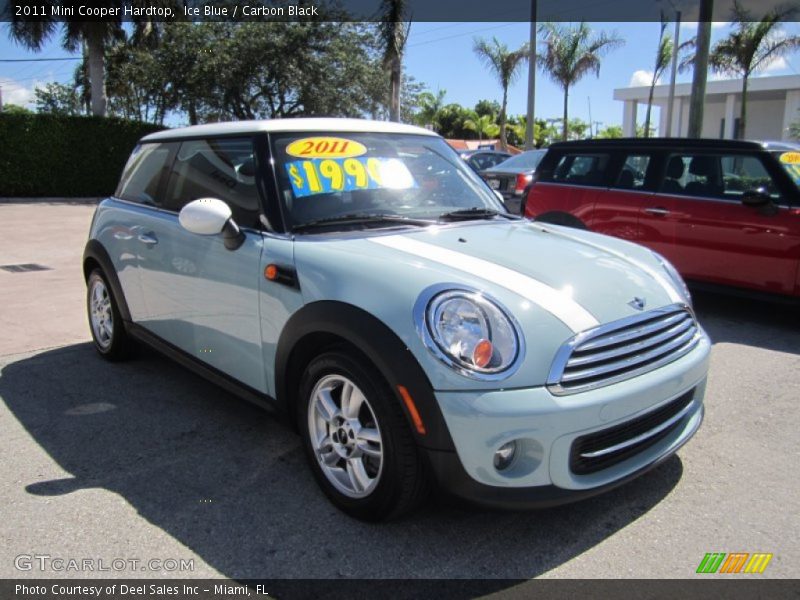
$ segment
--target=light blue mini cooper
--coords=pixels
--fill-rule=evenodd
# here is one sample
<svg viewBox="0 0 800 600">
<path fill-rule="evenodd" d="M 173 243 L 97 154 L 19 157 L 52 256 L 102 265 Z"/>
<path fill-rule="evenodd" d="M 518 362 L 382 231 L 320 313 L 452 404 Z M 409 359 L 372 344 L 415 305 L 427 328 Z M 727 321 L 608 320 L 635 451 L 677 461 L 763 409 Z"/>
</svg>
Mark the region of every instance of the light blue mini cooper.
<svg viewBox="0 0 800 600">
<path fill-rule="evenodd" d="M 512 508 L 549 505 L 584 498 L 628 481 L 669 457 L 694 434 L 702 421 L 710 342 L 696 321 L 686 287 L 671 265 L 646 248 L 600 235 L 530 221 L 508 214 L 494 193 L 439 136 L 423 129 L 391 123 L 336 119 L 298 119 L 205 125 L 157 133 L 143 138 L 129 160 L 116 193 L 97 207 L 84 257 L 89 319 L 96 349 L 107 359 L 124 358 L 135 340 L 149 344 L 225 388 L 285 415 L 300 433 L 314 476 L 335 505 L 358 518 L 376 520 L 398 516 L 419 504 L 434 485 L 480 504 Z"/>
</svg>

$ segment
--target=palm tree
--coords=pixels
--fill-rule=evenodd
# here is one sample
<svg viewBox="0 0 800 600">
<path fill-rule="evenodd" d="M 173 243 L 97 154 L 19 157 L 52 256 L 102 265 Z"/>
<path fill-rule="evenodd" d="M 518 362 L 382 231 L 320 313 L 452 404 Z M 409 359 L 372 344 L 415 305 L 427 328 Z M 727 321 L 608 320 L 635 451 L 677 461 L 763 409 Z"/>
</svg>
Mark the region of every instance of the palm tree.
<svg viewBox="0 0 800 600">
<path fill-rule="evenodd" d="M 654 88 L 658 80 L 669 65 L 673 49 L 673 45 L 671 37 L 664 34 L 667 23 L 662 21 L 657 52 L 653 75 L 649 91 L 645 120 L 644 133 L 644 137 L 649 137 L 650 128 L 651 112 L 654 92 Z"/>
<path fill-rule="evenodd" d="M 508 89 L 513 82 L 518 78 L 522 64 L 529 58 L 529 48 L 526 43 L 517 50 L 511 51 L 494 37 L 492 43 L 479 39 L 475 40 L 473 50 L 477 55 L 495 75 L 503 90 L 503 95 L 499 119 L 500 144 L 503 149 L 507 149 L 506 130 L 506 116 Z"/>
<path fill-rule="evenodd" d="M 105 46 L 113 39 L 122 36 L 121 22 L 112 18 L 102 21 L 63 21 L 63 48 L 69 52 L 76 52 L 85 44 L 88 61 L 88 74 L 91 85 L 91 106 L 93 115 L 104 116 L 106 111 L 105 69 Z M 33 51 L 39 51 L 47 42 L 59 27 L 59 23 L 52 17 L 39 18 L 35 21 L 24 20 L 13 17 L 9 29 L 10 37 L 19 44 Z"/>
<path fill-rule="evenodd" d="M 791 20 L 798 11 L 793 7 L 776 7 L 766 12 L 761 21 L 753 21 L 751 14 L 739 2 L 735 0 L 732 11 L 733 15 L 731 25 L 733 29 L 729 35 L 715 44 L 711 51 L 709 61 L 711 68 L 720 73 L 742 76 L 742 97 L 738 137 L 745 138 L 746 114 L 746 107 L 748 80 L 752 73 L 766 66 L 774 60 L 800 47 L 800 36 L 781 35 L 780 28 L 781 23 Z"/>
<path fill-rule="evenodd" d="M 564 90 L 563 117 L 563 139 L 566 140 L 568 135 L 568 101 L 569 89 L 590 71 L 599 77 L 601 58 L 606 52 L 624 45 L 624 41 L 614 35 L 608 35 L 602 32 L 596 36 L 592 36 L 592 30 L 582 21 L 577 28 L 569 28 L 553 23 L 546 23 L 541 26 L 543 54 L 540 64 L 543 71 Z"/>
<path fill-rule="evenodd" d="M 462 126 L 466 129 L 477 132 L 479 136 L 479 140 L 482 140 L 484 136 L 491 138 L 497 135 L 500 130 L 491 115 L 485 115 L 477 116 L 476 114 L 475 118 L 465 120 Z"/>
<path fill-rule="evenodd" d="M 430 125 L 438 133 L 440 128 L 439 117 L 444 104 L 444 99 L 446 94 L 446 90 L 438 90 L 435 96 L 430 92 L 421 92 L 418 97 L 418 102 L 420 109 L 416 116 L 417 123 L 424 126 Z"/>
<path fill-rule="evenodd" d="M 406 26 L 404 22 L 406 11 L 406 0 L 382 0 L 381 19 L 379 26 L 379 36 L 381 40 L 383 49 L 383 65 L 390 75 L 390 120 L 396 122 L 400 121 L 400 93 L 402 82 L 402 59 L 410 28 L 410 23 Z"/>
<path fill-rule="evenodd" d="M 102 21 L 65 20 L 60 21 L 54 16 L 37 17 L 32 21 L 12 14 L 10 18 L 9 33 L 12 39 L 30 50 L 39 51 L 63 24 L 62 47 L 69 52 L 76 52 L 83 47 L 91 91 L 91 104 L 92 114 L 102 116 L 106 115 L 105 54 L 107 45 L 114 40 L 121 40 L 125 38 L 121 17 L 107 17 Z M 159 29 L 150 17 L 142 17 L 134 20 L 134 30 L 132 38 L 136 44 L 149 44 L 158 36 Z M 179 2 L 175 0 L 133 0 L 133 7 L 144 7 L 152 5 L 177 9 Z M 122 0 L 107 0 L 93 5 L 120 9 Z M 38 4 L 44 5 L 46 15 L 52 15 L 51 7 L 61 4 L 56 0 L 44 0 Z"/>
</svg>

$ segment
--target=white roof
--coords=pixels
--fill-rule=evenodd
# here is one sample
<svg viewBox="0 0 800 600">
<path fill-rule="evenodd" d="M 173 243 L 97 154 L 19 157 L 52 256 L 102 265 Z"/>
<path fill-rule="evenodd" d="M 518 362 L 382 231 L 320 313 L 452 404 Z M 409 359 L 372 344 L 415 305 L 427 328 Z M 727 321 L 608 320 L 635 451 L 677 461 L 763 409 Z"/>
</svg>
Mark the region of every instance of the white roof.
<svg viewBox="0 0 800 600">
<path fill-rule="evenodd" d="M 246 134 L 260 132 L 369 132 L 414 134 L 436 136 L 433 132 L 419 127 L 392 122 L 361 119 L 329 118 L 294 118 L 291 119 L 257 120 L 214 123 L 161 131 L 145 136 L 141 141 L 159 141 L 182 137 L 234 134 Z"/>
<path fill-rule="evenodd" d="M 752 77 L 748 80 L 748 93 L 759 93 L 775 91 L 781 92 L 800 89 L 800 75 Z M 706 85 L 706 95 L 723 94 L 740 94 L 742 87 L 742 78 L 737 79 L 709 80 Z M 638 86 L 636 87 L 618 88 L 613 90 L 613 99 L 618 100 L 634 100 L 646 102 L 649 94 L 649 86 Z M 669 84 L 661 84 L 654 87 L 654 100 L 669 98 Z M 689 97 L 691 93 L 691 83 L 682 83 L 675 86 L 675 97 Z"/>
</svg>

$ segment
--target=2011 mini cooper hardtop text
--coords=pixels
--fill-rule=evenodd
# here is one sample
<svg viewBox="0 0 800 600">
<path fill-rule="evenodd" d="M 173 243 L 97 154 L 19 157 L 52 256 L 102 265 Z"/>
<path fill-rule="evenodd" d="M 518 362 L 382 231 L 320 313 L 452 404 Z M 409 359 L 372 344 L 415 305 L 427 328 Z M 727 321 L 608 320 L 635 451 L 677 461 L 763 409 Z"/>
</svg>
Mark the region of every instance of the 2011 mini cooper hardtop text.
<svg viewBox="0 0 800 600">
<path fill-rule="evenodd" d="M 128 162 L 115 195 L 102 201 L 95 214 L 84 258 L 90 326 L 98 352 L 111 360 L 125 357 L 134 339 L 146 342 L 226 388 L 288 416 L 300 434 L 316 481 L 339 509 L 371 521 L 399 515 L 420 504 L 433 484 L 481 504 L 514 508 L 559 503 L 586 497 L 627 481 L 669 457 L 692 436 L 701 423 L 710 343 L 694 316 L 688 291 L 670 263 L 643 247 L 596 234 L 532 222 L 508 214 L 494 193 L 437 134 L 401 124 L 341 119 L 296 119 L 204 125 L 156 133 L 143 138 Z"/>
</svg>

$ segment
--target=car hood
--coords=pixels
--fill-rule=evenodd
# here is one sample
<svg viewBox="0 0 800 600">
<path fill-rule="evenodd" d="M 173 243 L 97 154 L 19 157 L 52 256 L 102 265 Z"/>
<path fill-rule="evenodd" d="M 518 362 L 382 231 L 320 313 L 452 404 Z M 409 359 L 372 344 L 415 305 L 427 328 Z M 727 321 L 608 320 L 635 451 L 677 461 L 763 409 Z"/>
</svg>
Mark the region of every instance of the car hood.
<svg viewBox="0 0 800 600">
<path fill-rule="evenodd" d="M 646 309 L 655 308 L 681 300 L 680 295 L 652 254 L 646 249 L 608 237 L 556 226 L 519 221 L 477 224 L 465 227 L 445 228 L 434 231 L 373 238 L 369 243 L 411 255 L 418 261 L 434 263 L 469 274 L 484 282 L 483 288 L 503 287 L 543 307 L 575 331 L 638 313 L 630 304 L 635 297 L 644 300 Z"/>
<path fill-rule="evenodd" d="M 497 219 L 413 230 L 350 234 L 302 236 L 295 245 L 295 258 L 304 301 L 337 300 L 358 306 L 386 322 L 410 347 L 419 346 L 411 314 L 415 301 L 425 289 L 440 285 L 475 289 L 496 299 L 517 319 L 526 337 L 537 341 L 536 363 L 520 369 L 520 377 L 509 380 L 508 384 L 530 385 L 540 383 L 556 349 L 574 334 L 628 316 L 642 314 L 634 298 L 644 303 L 644 311 L 685 301 L 651 251 L 640 246 L 598 234 L 527 221 L 508 221 Z M 453 382 L 439 382 L 443 389 Z"/>
</svg>

